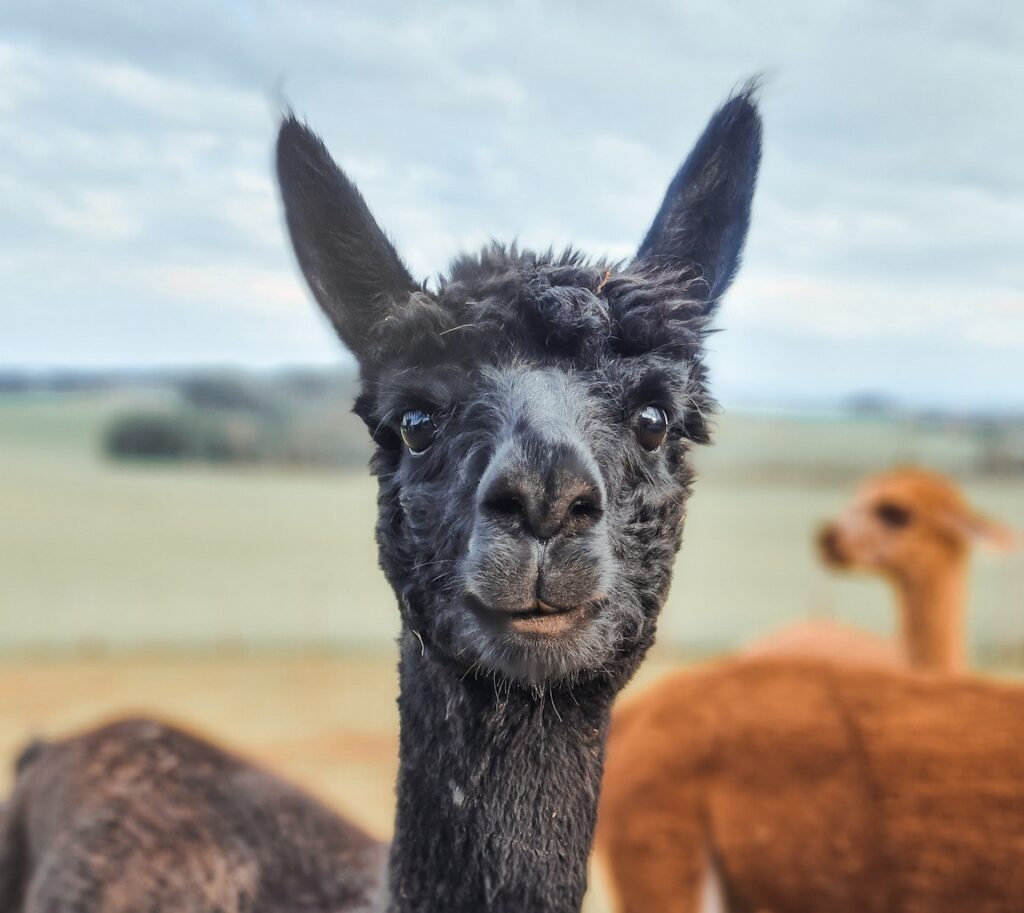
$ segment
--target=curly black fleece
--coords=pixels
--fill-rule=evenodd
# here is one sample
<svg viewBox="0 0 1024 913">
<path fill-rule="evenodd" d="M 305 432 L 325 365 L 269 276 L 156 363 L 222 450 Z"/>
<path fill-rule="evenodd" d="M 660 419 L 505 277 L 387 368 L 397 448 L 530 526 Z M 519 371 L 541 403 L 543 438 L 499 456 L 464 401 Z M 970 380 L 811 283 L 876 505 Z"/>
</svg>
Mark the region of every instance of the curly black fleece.
<svg viewBox="0 0 1024 913">
<path fill-rule="evenodd" d="M 533 373 L 548 372 L 549 382 L 562 385 L 567 409 L 565 432 L 596 458 L 610 500 L 605 510 L 617 571 L 608 598 L 593 608 L 591 627 L 551 646 L 540 677 L 524 682 L 542 688 L 569 684 L 591 675 L 607 676 L 625 657 L 630 671 L 653 638 L 656 615 L 665 599 L 691 476 L 685 456 L 689 444 L 709 440 L 708 418 L 715 408 L 707 389 L 701 348 L 712 306 L 689 294 L 695 279 L 677 270 L 657 270 L 639 263 L 618 270 L 571 252 L 556 256 L 491 246 L 476 256 L 459 258 L 434 295 L 418 293 L 367 334 L 363 366 L 364 390 L 356 408 L 381 444 L 372 464 L 380 482 L 378 537 L 382 567 L 399 595 L 407 625 L 444 662 L 516 680 L 514 646 L 482 640 L 459 601 L 464 582 L 456 569 L 473 536 L 476 484 L 508 429 L 523 424 L 514 393 Z M 433 447 L 413 457 L 401 445 L 394 426 L 402 411 L 423 407 L 437 417 L 439 429 Z M 656 455 L 644 452 L 630 431 L 633 412 L 652 401 L 666 410 L 672 422 L 668 441 Z"/>
</svg>

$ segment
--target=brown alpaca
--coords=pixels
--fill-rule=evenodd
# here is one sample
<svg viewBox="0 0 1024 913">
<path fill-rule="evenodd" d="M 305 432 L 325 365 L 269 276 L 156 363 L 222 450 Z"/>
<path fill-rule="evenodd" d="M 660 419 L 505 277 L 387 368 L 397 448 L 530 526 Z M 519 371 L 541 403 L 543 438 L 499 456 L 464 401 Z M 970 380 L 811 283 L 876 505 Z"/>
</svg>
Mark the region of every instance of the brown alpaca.
<svg viewBox="0 0 1024 913">
<path fill-rule="evenodd" d="M 865 571 L 883 576 L 895 590 L 899 608 L 899 636 L 896 642 L 824 618 L 790 625 L 747 648 L 745 655 L 814 656 L 893 667 L 908 665 L 916 669 L 947 673 L 961 670 L 965 664 L 964 602 L 970 549 L 976 541 L 998 548 L 1010 547 L 1015 536 L 1007 528 L 987 518 L 970 506 L 955 483 L 939 473 L 908 466 L 870 477 L 859 488 L 848 508 L 820 531 L 818 543 L 824 561 L 833 568 Z"/>
<path fill-rule="evenodd" d="M 728 910 L 802 913 L 1019 913 L 1024 893 L 1024 688 L 972 679 L 939 677 L 810 659 L 738 659 L 669 676 L 616 713 L 609 745 L 596 842 L 624 913 L 695 913 L 717 893 Z"/>
</svg>

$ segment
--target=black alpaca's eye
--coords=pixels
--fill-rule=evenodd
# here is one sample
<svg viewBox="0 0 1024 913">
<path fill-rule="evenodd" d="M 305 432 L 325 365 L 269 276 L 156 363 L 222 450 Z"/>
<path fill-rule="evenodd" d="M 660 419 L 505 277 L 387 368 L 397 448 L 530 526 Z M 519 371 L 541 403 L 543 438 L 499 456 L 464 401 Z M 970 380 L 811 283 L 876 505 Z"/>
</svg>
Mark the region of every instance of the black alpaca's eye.
<svg viewBox="0 0 1024 913">
<path fill-rule="evenodd" d="M 875 508 L 875 513 L 879 520 L 885 525 L 891 528 L 902 528 L 908 526 L 911 520 L 911 512 L 906 508 L 892 502 L 881 502 Z"/>
<path fill-rule="evenodd" d="M 633 425 L 633 429 L 639 443 L 648 451 L 656 451 L 662 444 L 667 436 L 668 428 L 668 418 L 666 412 L 658 406 L 648 405 L 642 409 L 636 414 Z"/>
<path fill-rule="evenodd" d="M 436 426 L 432 417 L 425 411 L 418 409 L 406 411 L 402 416 L 400 424 L 400 434 L 403 442 L 410 452 L 417 454 L 421 453 L 428 449 L 433 441 L 436 430 Z"/>
</svg>

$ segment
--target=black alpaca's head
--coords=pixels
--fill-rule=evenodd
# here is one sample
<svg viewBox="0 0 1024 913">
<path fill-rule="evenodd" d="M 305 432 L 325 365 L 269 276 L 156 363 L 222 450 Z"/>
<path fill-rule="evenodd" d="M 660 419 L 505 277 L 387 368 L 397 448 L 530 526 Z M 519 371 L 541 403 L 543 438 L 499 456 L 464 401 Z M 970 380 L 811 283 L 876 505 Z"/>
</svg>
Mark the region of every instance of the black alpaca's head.
<svg viewBox="0 0 1024 913">
<path fill-rule="evenodd" d="M 656 617 L 666 597 L 691 478 L 687 448 L 708 439 L 707 416 L 713 405 L 706 388 L 701 347 L 712 311 L 733 278 L 746 235 L 760 152 L 760 120 L 749 90 L 734 97 L 716 113 L 675 179 L 634 260 L 613 265 L 570 252 L 557 256 L 492 245 L 477 255 L 458 257 L 434 290 L 414 282 L 354 186 L 333 162 L 321 141 L 293 117 L 281 126 L 276 161 L 287 220 L 299 263 L 317 300 L 361 366 L 362 392 L 355 407 L 378 445 L 373 465 L 379 480 L 378 536 L 382 566 L 400 601 L 407 636 L 417 635 L 433 659 L 537 688 L 633 666 L 652 640 Z"/>
</svg>

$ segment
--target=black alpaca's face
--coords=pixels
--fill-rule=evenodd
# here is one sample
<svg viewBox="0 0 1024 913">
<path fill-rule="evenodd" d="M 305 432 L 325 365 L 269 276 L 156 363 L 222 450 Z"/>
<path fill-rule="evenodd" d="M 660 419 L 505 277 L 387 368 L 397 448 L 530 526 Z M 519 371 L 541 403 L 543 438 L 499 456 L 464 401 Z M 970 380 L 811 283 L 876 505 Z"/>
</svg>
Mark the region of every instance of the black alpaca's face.
<svg viewBox="0 0 1024 913">
<path fill-rule="evenodd" d="M 459 258 L 433 292 L 414 285 L 353 187 L 331 161 L 321 143 L 292 119 L 282 127 L 277 161 L 288 220 L 300 263 L 317 298 L 360 361 L 364 389 L 356 406 L 379 446 L 373 464 L 380 483 L 378 533 L 381 563 L 400 600 L 405 630 L 436 657 L 468 672 L 497 675 L 532 687 L 584 678 L 646 649 L 670 581 L 690 480 L 687 446 L 706 440 L 705 414 L 711 409 L 700 352 L 709 314 L 735 271 L 746 230 L 759 153 L 760 120 L 746 93 L 720 109 L 675 180 L 636 260 L 623 268 L 588 262 L 578 255 L 542 256 L 491 246 L 478 256 Z"/>
<path fill-rule="evenodd" d="M 616 651 L 644 636 L 666 596 L 690 476 L 684 456 L 689 442 L 705 438 L 703 415 L 709 408 L 699 356 L 703 309 L 680 292 L 679 283 L 663 284 L 650 275 L 622 272 L 603 280 L 605 268 L 554 263 L 492 250 L 483 258 L 457 265 L 473 279 L 449 281 L 389 329 L 394 353 L 368 376 L 359 409 L 380 445 L 374 464 L 381 483 L 378 535 L 384 569 L 402 601 L 408 623 L 433 647 L 457 663 L 533 684 L 570 678 L 608 663 Z M 422 306 L 443 320 L 433 328 L 413 315 Z M 658 306 L 668 306 L 676 316 L 667 322 L 657 315 Z M 646 332 L 658 338 L 657 352 L 652 350 Z"/>
</svg>

